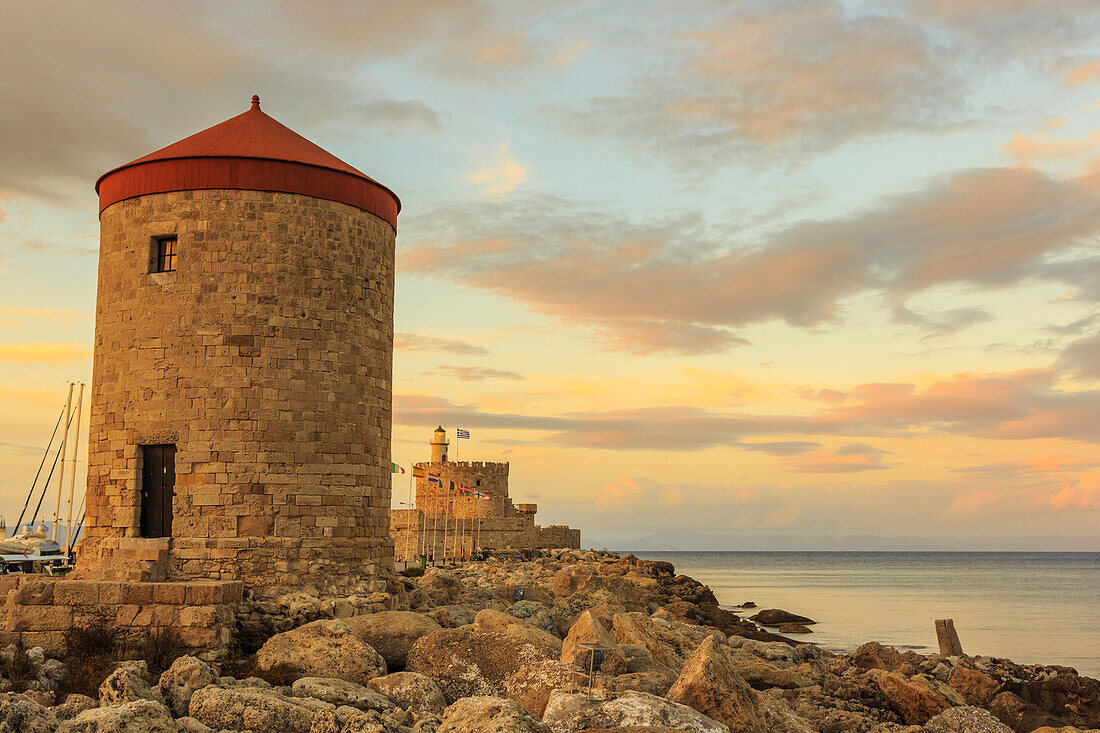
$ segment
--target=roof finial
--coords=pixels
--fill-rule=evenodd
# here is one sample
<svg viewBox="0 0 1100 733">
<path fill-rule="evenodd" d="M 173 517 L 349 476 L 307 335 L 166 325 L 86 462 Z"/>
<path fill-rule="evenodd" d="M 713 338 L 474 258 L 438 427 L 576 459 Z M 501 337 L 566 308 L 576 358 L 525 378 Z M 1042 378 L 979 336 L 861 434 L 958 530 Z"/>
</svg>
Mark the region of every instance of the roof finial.
<svg viewBox="0 0 1100 733">
<path fill-rule="evenodd" d="M 259 96 L 254 94 L 251 100 L 251 110 L 260 110 L 260 100 Z"/>
</svg>

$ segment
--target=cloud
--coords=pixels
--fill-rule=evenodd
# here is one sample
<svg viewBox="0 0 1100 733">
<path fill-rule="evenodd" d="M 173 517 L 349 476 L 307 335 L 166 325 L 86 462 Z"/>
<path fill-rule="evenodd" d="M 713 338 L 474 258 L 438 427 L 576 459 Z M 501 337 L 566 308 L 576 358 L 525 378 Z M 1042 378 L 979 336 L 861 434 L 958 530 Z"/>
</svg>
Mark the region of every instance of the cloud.
<svg viewBox="0 0 1100 733">
<path fill-rule="evenodd" d="M 422 135 L 428 133 L 436 133 L 442 131 L 442 124 L 438 113 L 420 100 L 406 100 L 380 99 L 358 105 L 353 109 L 353 115 L 358 118 L 356 122 L 373 130 L 381 129 L 394 136 Z"/>
<path fill-rule="evenodd" d="M 1058 365 L 1071 374 L 1083 379 L 1100 379 L 1100 333 L 1072 342 L 1064 349 Z"/>
<path fill-rule="evenodd" d="M 749 443 L 741 442 L 736 445 L 742 449 L 756 451 L 778 456 L 788 456 L 806 453 L 819 446 L 819 443 L 810 441 L 772 441 Z"/>
<path fill-rule="evenodd" d="M 482 167 L 470 172 L 467 176 L 469 181 L 478 185 L 484 195 L 497 197 L 504 196 L 513 192 L 527 177 L 527 168 L 512 157 L 507 144 L 501 144 L 496 154 Z"/>
<path fill-rule="evenodd" d="M 975 324 L 990 321 L 994 317 L 986 310 L 979 307 L 967 307 L 950 310 L 937 316 L 919 313 L 903 305 L 899 305 L 894 308 L 893 313 L 894 320 L 903 324 L 916 326 L 928 332 L 924 338 L 953 334 Z"/>
<path fill-rule="evenodd" d="M 27 344 L 8 344 L 0 345 L 0 363 L 29 364 L 48 364 L 53 365 L 66 364 L 91 358 L 91 350 L 80 344 L 37 343 Z"/>
<path fill-rule="evenodd" d="M 1100 59 L 1095 59 L 1074 68 L 1065 74 L 1065 83 L 1076 86 L 1100 82 Z"/>
<path fill-rule="evenodd" d="M 66 309 L 6 308 L 0 308 L 0 316 L 17 318 L 17 321 L 7 321 L 4 325 L 10 327 L 57 328 L 66 328 L 75 326 L 92 318 L 89 314 L 80 313 L 74 310 Z"/>
<path fill-rule="evenodd" d="M 789 470 L 798 473 L 851 473 L 890 468 L 883 461 L 884 452 L 863 443 L 852 443 L 830 451 L 826 450 L 806 454 L 789 462 Z"/>
<path fill-rule="evenodd" d="M 1083 299 L 1100 293 L 1093 281 L 1100 280 L 1100 176 L 1052 177 L 1030 167 L 962 170 L 934 181 L 922 189 L 886 198 L 871 209 L 842 218 L 794 223 L 755 243 L 737 242 L 732 234 L 709 224 L 696 212 L 646 223 L 551 196 L 530 197 L 518 201 L 444 205 L 405 226 L 420 237 L 400 257 L 405 272 L 433 275 L 514 299 L 544 314 L 591 325 L 621 348 L 643 352 L 650 349 L 703 353 L 742 343 L 725 329 L 778 319 L 802 328 L 836 321 L 843 299 L 868 291 L 879 291 L 902 307 L 895 313 L 936 332 L 945 332 L 987 319 L 981 308 L 964 308 L 931 318 L 903 307 L 907 298 L 937 285 L 961 284 L 976 288 L 997 288 L 1039 277 L 1078 286 Z"/>
<path fill-rule="evenodd" d="M 939 46 L 921 27 L 902 16 L 850 12 L 835 0 L 811 0 L 778 4 L 743 3 L 678 34 L 661 29 L 662 36 L 649 38 L 659 62 L 641 68 L 634 78 L 607 95 L 590 99 L 582 104 L 550 106 L 543 111 L 572 132 L 622 140 L 694 173 L 726 163 L 731 156 L 825 151 L 850 140 L 906 130 L 936 130 L 958 121 L 963 86 L 948 71 L 949 50 Z"/>
<path fill-rule="evenodd" d="M 1018 131 L 1002 148 L 1003 152 L 1011 158 L 1026 163 L 1031 163 L 1038 160 L 1067 160 L 1082 159 L 1100 148 L 1100 130 L 1091 131 L 1081 138 L 1055 138 L 1046 130 L 1029 135 Z"/>
<path fill-rule="evenodd" d="M 1056 491 L 1045 499 L 1051 508 L 1056 511 L 1089 511 L 1100 510 L 1100 473 L 1089 473 L 1076 482 L 1068 482 L 1064 484 Z"/>
<path fill-rule="evenodd" d="M 462 340 L 442 338 L 423 334 L 407 333 L 395 333 L 394 342 L 394 348 L 396 352 L 428 351 L 470 356 L 488 356 L 491 352 L 480 346 Z"/>
<path fill-rule="evenodd" d="M 545 440 L 556 445 L 613 450 L 695 451 L 720 446 L 750 447 L 755 444 L 779 443 L 778 451 L 798 455 L 802 439 L 774 442 L 769 436 L 812 436 L 833 435 L 913 437 L 936 433 L 1000 440 L 1013 440 L 1045 438 L 1100 443 L 1100 424 L 1094 418 L 1100 411 L 1100 390 L 1062 391 L 1056 387 L 1058 376 L 1053 369 L 1039 369 L 1000 374 L 959 376 L 918 389 L 910 383 L 872 383 L 852 387 L 850 403 L 832 405 L 809 415 L 782 414 L 768 415 L 722 412 L 685 404 L 544 415 L 483 412 L 476 403 L 460 405 L 433 396 L 400 394 L 394 396 L 394 424 L 428 426 L 448 422 L 489 429 L 549 432 Z M 883 465 L 875 449 L 856 442 L 831 453 L 824 450 L 793 466 L 804 470 Z"/>
<path fill-rule="evenodd" d="M 526 378 L 517 372 L 483 367 L 473 367 L 440 365 L 429 374 L 440 374 L 453 377 L 463 381 L 477 381 L 497 379 L 522 380 Z"/>
</svg>

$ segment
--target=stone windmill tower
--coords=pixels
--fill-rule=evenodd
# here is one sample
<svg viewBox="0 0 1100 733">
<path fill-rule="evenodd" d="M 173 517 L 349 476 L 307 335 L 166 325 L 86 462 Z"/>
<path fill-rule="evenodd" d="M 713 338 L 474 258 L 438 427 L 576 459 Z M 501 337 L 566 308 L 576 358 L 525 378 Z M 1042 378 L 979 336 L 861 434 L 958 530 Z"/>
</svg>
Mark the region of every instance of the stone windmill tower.
<svg viewBox="0 0 1100 733">
<path fill-rule="evenodd" d="M 327 593 L 356 587 L 393 559 L 388 533 L 395 229 L 400 202 L 393 192 L 266 115 L 254 96 L 249 111 L 107 173 L 98 180 L 101 230 L 85 533 L 75 577 L 98 581 L 239 580 L 257 597 L 308 583 Z"/>
</svg>

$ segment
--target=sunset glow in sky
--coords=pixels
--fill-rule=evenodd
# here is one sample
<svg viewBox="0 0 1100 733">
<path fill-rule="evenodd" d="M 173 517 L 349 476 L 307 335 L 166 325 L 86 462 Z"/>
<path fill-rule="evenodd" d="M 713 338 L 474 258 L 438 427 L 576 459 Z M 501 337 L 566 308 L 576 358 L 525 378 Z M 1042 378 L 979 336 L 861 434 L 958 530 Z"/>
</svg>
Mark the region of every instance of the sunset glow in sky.
<svg viewBox="0 0 1100 733">
<path fill-rule="evenodd" d="M 398 229 L 393 459 L 403 466 L 427 458 L 427 439 L 436 424 L 471 430 L 457 458 L 511 461 L 512 496 L 539 504 L 539 522 L 577 525 L 588 540 L 616 541 L 667 531 L 752 534 L 984 537 L 1100 535 L 1100 5 L 1094 0 L 880 0 L 876 2 L 546 2 L 458 0 L 161 4 L 111 1 L 7 3 L 0 12 L 0 473 L 0 514 L 15 521 L 71 379 L 90 381 L 98 238 L 96 179 L 105 171 L 242 112 L 255 92 L 270 115 L 394 190 L 404 202 Z"/>
</svg>

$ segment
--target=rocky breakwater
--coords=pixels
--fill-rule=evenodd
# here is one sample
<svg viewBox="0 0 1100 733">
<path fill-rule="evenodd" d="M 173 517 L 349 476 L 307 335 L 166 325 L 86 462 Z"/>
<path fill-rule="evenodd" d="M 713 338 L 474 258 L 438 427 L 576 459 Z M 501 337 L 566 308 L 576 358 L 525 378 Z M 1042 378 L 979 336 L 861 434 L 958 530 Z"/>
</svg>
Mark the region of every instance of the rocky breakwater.
<svg viewBox="0 0 1100 733">
<path fill-rule="evenodd" d="M 982 657 L 946 657 L 903 652 L 871 642 L 844 656 L 773 634 L 717 604 L 710 590 L 666 564 L 602 552 L 554 551 L 507 556 L 401 579 L 382 607 L 360 614 L 365 602 L 297 595 L 292 614 L 284 603 L 268 618 L 253 606 L 242 615 L 240 650 L 230 657 L 208 661 L 145 648 L 145 660 L 126 659 L 126 649 L 91 666 L 74 655 L 53 660 L 40 649 L 9 648 L 0 653 L 0 731 L 43 733 L 203 733 L 213 731 L 316 733 L 563 733 L 567 731 L 827 732 L 1078 731 L 1100 729 L 1100 683 L 1064 667 L 1028 666 Z M 616 695 L 596 700 L 575 690 L 570 667 L 579 645 L 590 641 L 607 646 L 600 670 L 613 681 Z M 785 623 L 769 612 L 761 622 Z"/>
</svg>

